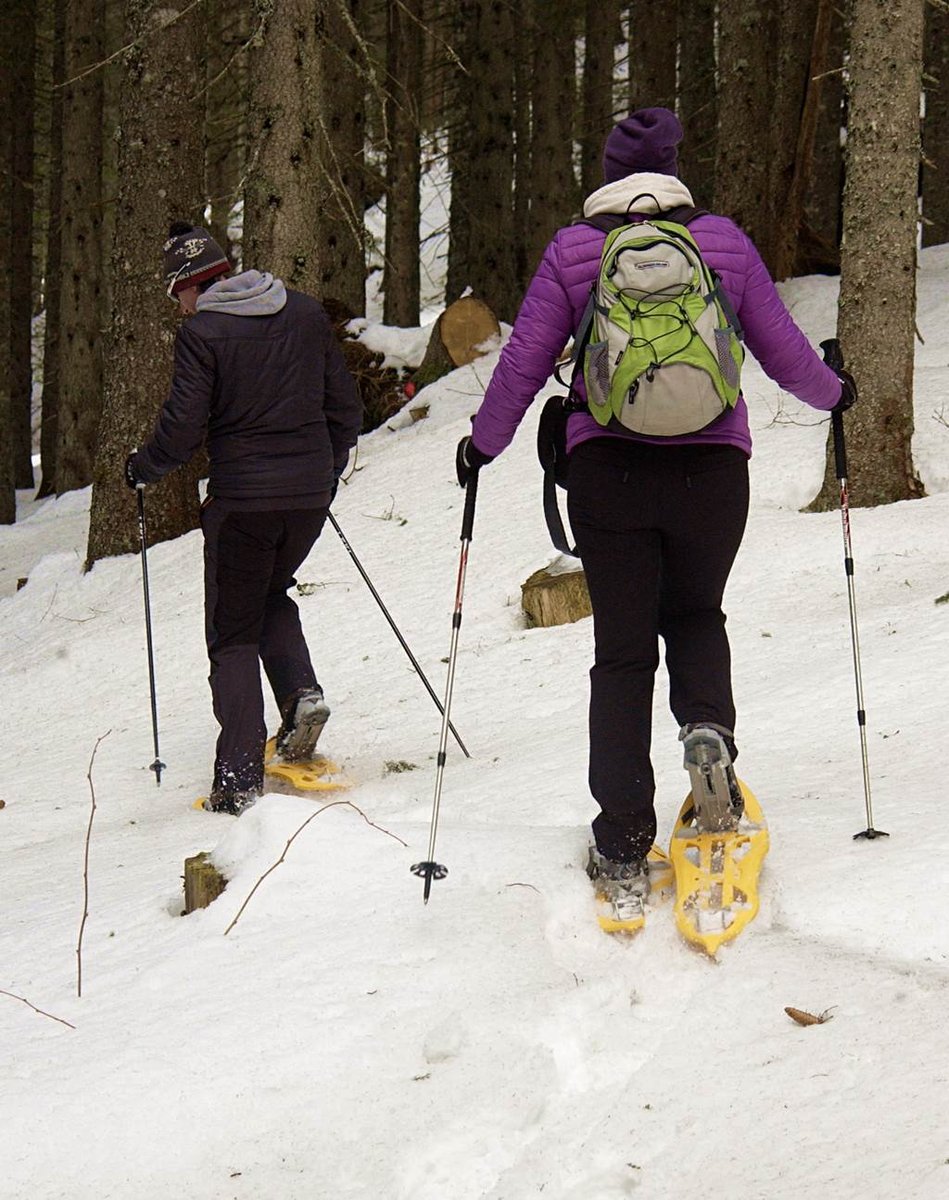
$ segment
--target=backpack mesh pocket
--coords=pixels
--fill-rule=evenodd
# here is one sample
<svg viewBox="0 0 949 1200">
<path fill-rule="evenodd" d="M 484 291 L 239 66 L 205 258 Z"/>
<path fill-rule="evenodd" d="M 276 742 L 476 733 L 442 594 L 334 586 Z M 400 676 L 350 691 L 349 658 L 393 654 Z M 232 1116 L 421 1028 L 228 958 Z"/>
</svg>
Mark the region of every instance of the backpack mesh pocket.
<svg viewBox="0 0 949 1200">
<path fill-rule="evenodd" d="M 732 335 L 730 329 L 715 328 L 714 332 L 716 348 L 716 354 L 719 367 L 723 380 L 730 389 L 738 386 L 740 377 L 739 370 L 731 350 L 731 341 Z"/>
<path fill-rule="evenodd" d="M 588 394 L 588 402 L 602 406 L 608 403 L 610 387 L 610 374 L 609 345 L 607 341 L 590 344 L 587 350 L 587 358 L 585 376 Z"/>
</svg>

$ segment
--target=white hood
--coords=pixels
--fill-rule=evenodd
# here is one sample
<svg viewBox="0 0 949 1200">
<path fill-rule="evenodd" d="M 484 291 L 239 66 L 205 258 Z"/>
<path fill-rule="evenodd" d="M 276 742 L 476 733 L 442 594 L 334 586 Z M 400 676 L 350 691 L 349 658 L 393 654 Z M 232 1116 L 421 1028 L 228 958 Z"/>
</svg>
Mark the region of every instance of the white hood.
<svg viewBox="0 0 949 1200">
<path fill-rule="evenodd" d="M 681 206 L 693 206 L 693 198 L 687 187 L 675 176 L 649 172 L 637 172 L 605 185 L 586 198 L 583 207 L 583 217 L 590 217 L 598 214 L 634 212 L 649 214 L 665 211 Z"/>
</svg>

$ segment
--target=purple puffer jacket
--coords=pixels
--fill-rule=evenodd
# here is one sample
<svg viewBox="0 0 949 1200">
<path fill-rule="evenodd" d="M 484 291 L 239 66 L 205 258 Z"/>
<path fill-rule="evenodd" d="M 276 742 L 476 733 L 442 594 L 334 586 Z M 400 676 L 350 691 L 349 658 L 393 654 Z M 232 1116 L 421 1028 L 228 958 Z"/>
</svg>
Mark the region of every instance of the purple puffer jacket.
<svg viewBox="0 0 949 1200">
<path fill-rule="evenodd" d="M 550 375 L 567 342 L 578 329 L 599 264 L 605 233 L 583 223 L 560 229 L 547 248 L 531 282 L 473 424 L 472 438 L 476 448 L 495 457 L 509 445 L 525 412 Z M 711 214 L 696 217 L 688 227 L 709 266 L 716 271 L 744 330 L 744 342 L 769 376 L 782 388 L 817 409 L 830 410 L 840 398 L 841 384 L 835 373 L 822 362 L 786 309 L 752 241 L 728 218 Z M 632 175 L 591 195 L 583 208 L 586 216 L 601 211 L 623 211 L 634 196 L 667 188 L 662 207 L 692 203 L 686 188 L 674 177 Z M 691 435 L 661 439 L 662 444 L 706 443 L 735 445 L 751 456 L 751 441 L 746 404 L 740 395 L 737 404 L 707 429 Z M 608 433 L 585 412 L 568 419 L 568 451 L 589 437 L 627 437 Z"/>
</svg>

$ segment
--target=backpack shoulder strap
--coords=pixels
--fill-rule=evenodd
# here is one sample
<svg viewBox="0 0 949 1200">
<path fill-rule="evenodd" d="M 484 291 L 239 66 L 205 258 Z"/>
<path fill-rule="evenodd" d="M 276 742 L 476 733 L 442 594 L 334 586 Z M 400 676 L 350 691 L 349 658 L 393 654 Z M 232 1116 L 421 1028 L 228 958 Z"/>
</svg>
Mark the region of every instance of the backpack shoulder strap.
<svg viewBox="0 0 949 1200">
<path fill-rule="evenodd" d="M 578 557 L 576 546 L 570 547 L 559 508 L 556 491 L 557 485 L 566 486 L 566 480 L 568 461 L 566 451 L 566 426 L 569 415 L 577 409 L 572 405 L 570 396 L 553 395 L 546 400 L 538 425 L 537 440 L 538 456 L 544 471 L 543 490 L 543 506 L 545 519 L 552 542 L 556 549 L 572 557 Z"/>
<path fill-rule="evenodd" d="M 647 221 L 652 217 L 669 221 L 686 226 L 699 216 L 709 215 L 708 210 L 691 205 L 684 205 L 652 214 L 639 214 Z M 582 217 L 574 224 L 586 224 L 607 233 L 624 225 L 632 224 L 629 213 L 601 213 L 588 217 Z"/>
<path fill-rule="evenodd" d="M 588 225 L 605 233 L 611 232 L 615 229 L 630 223 L 627 213 L 601 213 L 588 217 L 581 217 L 574 223 Z"/>
<path fill-rule="evenodd" d="M 709 215 L 708 211 L 691 205 L 683 205 L 655 214 L 658 219 L 670 221 L 687 227 L 698 216 Z"/>
</svg>

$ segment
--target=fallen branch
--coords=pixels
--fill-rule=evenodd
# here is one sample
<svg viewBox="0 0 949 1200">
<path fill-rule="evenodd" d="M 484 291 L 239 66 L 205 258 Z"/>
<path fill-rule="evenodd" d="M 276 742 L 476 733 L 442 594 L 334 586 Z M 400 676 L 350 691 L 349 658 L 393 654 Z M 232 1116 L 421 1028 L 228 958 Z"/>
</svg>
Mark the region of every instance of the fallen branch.
<svg viewBox="0 0 949 1200">
<path fill-rule="evenodd" d="M 75 1026 L 66 1020 L 55 1016 L 37 1007 L 24 997 L 18 995 L 4 989 L 0 989 L 0 994 L 2 994 L 26 1004 L 29 1008 L 38 1014 L 65 1025 L 70 1028 L 75 1030 Z"/>
<path fill-rule="evenodd" d="M 332 807 L 341 806 L 347 806 L 357 813 L 367 824 L 391 837 L 405 847 L 407 843 L 401 838 L 373 822 L 360 808 L 348 800 L 335 800 L 323 805 L 307 818 L 289 838 L 280 856 L 259 878 L 241 905 L 236 914 L 223 933 L 226 937 L 242 915 L 254 894 L 266 878 L 280 865 L 284 862 L 288 851 L 293 842 L 314 819 Z"/>
<path fill-rule="evenodd" d="M 93 749 L 87 774 L 91 795 L 91 806 L 85 841 L 84 854 L 83 883 L 84 906 L 79 930 L 76 953 L 77 957 L 77 994 L 81 999 L 82 989 L 82 942 L 85 925 L 88 916 L 89 886 L 88 873 L 92 826 L 96 809 L 96 799 L 92 776 L 93 765 L 99 745 L 112 732 L 110 730 L 98 738 Z"/>
</svg>

